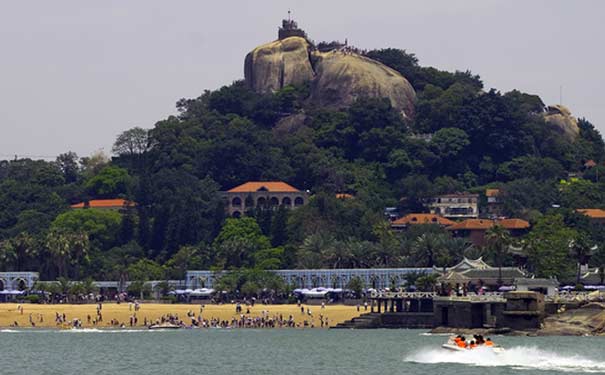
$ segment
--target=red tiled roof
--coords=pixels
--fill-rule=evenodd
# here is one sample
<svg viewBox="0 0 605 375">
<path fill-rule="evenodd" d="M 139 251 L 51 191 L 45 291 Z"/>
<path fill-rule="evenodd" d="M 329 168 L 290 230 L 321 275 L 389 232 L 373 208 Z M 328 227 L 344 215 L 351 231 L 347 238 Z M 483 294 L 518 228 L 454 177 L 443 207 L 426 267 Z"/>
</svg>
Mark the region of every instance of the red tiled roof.
<svg viewBox="0 0 605 375">
<path fill-rule="evenodd" d="M 605 210 L 599 209 L 577 209 L 576 211 L 594 219 L 605 219 Z"/>
<path fill-rule="evenodd" d="M 428 214 L 420 213 L 418 214 L 409 214 L 392 222 L 391 225 L 397 226 L 398 225 L 423 224 L 437 224 L 447 226 L 457 224 L 453 221 L 438 215 L 434 214 Z"/>
<path fill-rule="evenodd" d="M 451 230 L 486 230 L 496 225 L 500 225 L 506 229 L 525 229 L 529 228 L 530 224 L 526 221 L 521 219 L 514 219 L 491 220 L 487 219 L 468 219 L 451 226 L 446 229 Z"/>
<path fill-rule="evenodd" d="M 354 198 L 354 196 L 350 194 L 346 193 L 337 193 L 336 196 L 337 199 L 350 199 Z"/>
<path fill-rule="evenodd" d="M 588 168 L 591 168 L 596 166 L 598 164 L 593 160 L 591 159 L 584 163 L 584 166 Z"/>
<path fill-rule="evenodd" d="M 301 191 L 284 182 L 278 181 L 269 181 L 265 182 L 259 181 L 254 181 L 252 182 L 247 182 L 243 184 L 228 190 L 229 193 L 243 193 L 256 192 L 264 189 L 265 190 L 271 192 L 282 192 L 295 193 Z"/>
<path fill-rule="evenodd" d="M 99 200 L 92 200 L 88 201 L 88 205 L 86 205 L 86 202 L 82 202 L 72 205 L 71 204 L 71 208 L 83 208 L 87 207 L 94 208 L 119 208 L 129 206 L 133 206 L 137 205 L 133 202 L 122 199 L 101 199 Z"/>
<path fill-rule="evenodd" d="M 530 227 L 530 223 L 526 221 L 521 219 L 515 218 L 508 218 L 510 219 L 506 219 L 496 220 L 496 223 L 507 229 L 526 229 Z"/>
<path fill-rule="evenodd" d="M 494 197 L 499 196 L 500 192 L 500 190 L 498 189 L 486 189 L 485 193 L 486 197 Z"/>
</svg>

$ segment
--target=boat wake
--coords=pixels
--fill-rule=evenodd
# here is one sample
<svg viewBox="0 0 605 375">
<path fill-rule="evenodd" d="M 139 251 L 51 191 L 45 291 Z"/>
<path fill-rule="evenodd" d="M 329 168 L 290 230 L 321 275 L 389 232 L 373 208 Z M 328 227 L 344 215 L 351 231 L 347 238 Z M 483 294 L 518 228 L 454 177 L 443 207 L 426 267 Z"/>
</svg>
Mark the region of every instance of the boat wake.
<svg viewBox="0 0 605 375">
<path fill-rule="evenodd" d="M 453 363 L 484 367 L 496 367 L 503 366 L 521 370 L 526 369 L 569 372 L 580 373 L 605 373 L 605 362 L 601 362 L 577 355 L 562 355 L 532 347 L 513 347 L 502 353 L 497 354 L 488 349 L 479 348 L 466 352 L 452 352 L 440 349 L 429 349 L 417 352 L 404 359 L 409 362 L 432 364 L 439 363 Z"/>
</svg>

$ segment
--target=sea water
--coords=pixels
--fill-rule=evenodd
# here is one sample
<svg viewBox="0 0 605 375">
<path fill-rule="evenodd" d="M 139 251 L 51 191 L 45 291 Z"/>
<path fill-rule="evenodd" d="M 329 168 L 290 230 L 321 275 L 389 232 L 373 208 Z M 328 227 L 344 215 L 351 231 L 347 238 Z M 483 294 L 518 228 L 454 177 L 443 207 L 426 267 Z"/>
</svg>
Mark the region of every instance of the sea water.
<svg viewBox="0 0 605 375">
<path fill-rule="evenodd" d="M 448 338 L 440 335 L 429 335 L 417 330 L 315 330 L 278 329 L 266 330 L 226 329 L 162 331 L 105 329 L 77 330 L 0 330 L 0 375 L 58 374 L 106 374 L 141 375 L 166 374 L 170 375 L 193 374 L 410 374 L 466 374 L 470 375 L 605 373 L 605 337 L 491 337 L 508 350 L 502 355 L 483 349 L 466 352 L 449 352 L 439 347 Z"/>
</svg>

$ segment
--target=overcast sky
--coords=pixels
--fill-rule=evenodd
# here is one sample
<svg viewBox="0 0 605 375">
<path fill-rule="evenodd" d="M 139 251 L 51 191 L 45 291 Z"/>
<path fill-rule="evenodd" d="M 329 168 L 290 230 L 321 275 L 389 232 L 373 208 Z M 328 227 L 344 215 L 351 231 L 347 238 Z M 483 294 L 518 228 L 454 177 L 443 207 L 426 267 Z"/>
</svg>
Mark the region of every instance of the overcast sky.
<svg viewBox="0 0 605 375">
<path fill-rule="evenodd" d="M 601 19 L 605 13 L 605 1 L 534 0 L 504 1 L 476 0 L 410 1 L 350 0 L 346 1 L 306 0 L 207 1 L 109 0 L 100 1 L 66 0 L 13 1 L 0 0 L 0 159 L 15 155 L 53 157 L 70 149 L 83 157 L 100 148 L 109 153 L 117 133 L 135 126 L 151 128 L 155 122 L 175 112 L 175 102 L 182 97 L 196 97 L 206 89 L 214 89 L 243 77 L 244 55 L 254 47 L 277 37 L 277 28 L 291 7 L 293 16 L 314 41 L 348 39 L 351 44 L 364 49 L 395 47 L 415 53 L 422 64 L 449 70 L 469 70 L 481 76 L 486 87 L 507 91 L 515 88 L 540 95 L 547 104 L 559 103 L 559 87 L 563 85 L 563 104 L 569 106 L 575 116 L 587 118 L 605 133 L 605 84 L 605 27 Z"/>
</svg>

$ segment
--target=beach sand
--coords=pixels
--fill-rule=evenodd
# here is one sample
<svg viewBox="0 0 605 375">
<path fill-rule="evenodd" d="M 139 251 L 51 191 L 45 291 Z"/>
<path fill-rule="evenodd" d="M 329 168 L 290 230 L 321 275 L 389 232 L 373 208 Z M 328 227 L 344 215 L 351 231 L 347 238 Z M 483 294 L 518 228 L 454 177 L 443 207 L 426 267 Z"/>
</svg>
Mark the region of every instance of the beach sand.
<svg viewBox="0 0 605 375">
<path fill-rule="evenodd" d="M 4 303 L 0 305 L 0 327 L 10 327 L 16 321 L 20 327 L 32 327 L 29 321 L 30 313 L 37 328 L 62 328 L 55 323 L 55 313 L 65 314 L 68 322 L 77 317 L 82 323 L 83 327 L 89 328 L 94 327 L 98 328 L 109 327 L 112 319 L 117 320 L 129 327 L 130 316 L 135 313 L 133 304 L 131 311 L 128 303 L 104 303 L 102 309 L 103 321 L 95 326 L 87 323 L 87 315 L 90 315 L 93 320 L 96 316 L 97 304 L 84 304 L 80 305 L 62 304 L 45 305 L 41 304 L 22 304 L 23 311 L 22 315 L 18 310 L 19 304 Z M 322 310 L 321 306 L 305 305 L 305 314 L 301 313 L 300 308 L 296 305 L 267 305 L 257 304 L 249 311 L 252 317 L 261 316 L 263 310 L 269 311 L 269 317 L 282 314 L 286 320 L 291 314 L 297 323 L 301 323 L 305 320 L 309 321 L 313 320 L 317 328 L 320 324 L 319 317 L 320 313 L 328 319 L 330 327 L 364 313 L 363 305 L 359 313 L 355 306 L 328 305 Z M 191 321 L 187 316 L 187 311 L 191 311 L 197 316 L 200 311 L 200 304 L 163 304 L 141 303 L 140 309 L 137 313 L 138 326 L 142 328 L 145 316 L 151 322 L 167 314 L 176 314 L 187 324 Z M 235 304 L 216 305 L 206 304 L 202 314 L 203 319 L 217 318 L 221 320 L 229 320 L 240 317 L 235 312 Z M 307 306 L 312 310 L 313 318 L 309 317 L 306 313 Z M 43 315 L 43 322 L 39 323 L 39 314 Z M 246 313 L 246 306 L 242 304 L 243 312 Z"/>
</svg>

